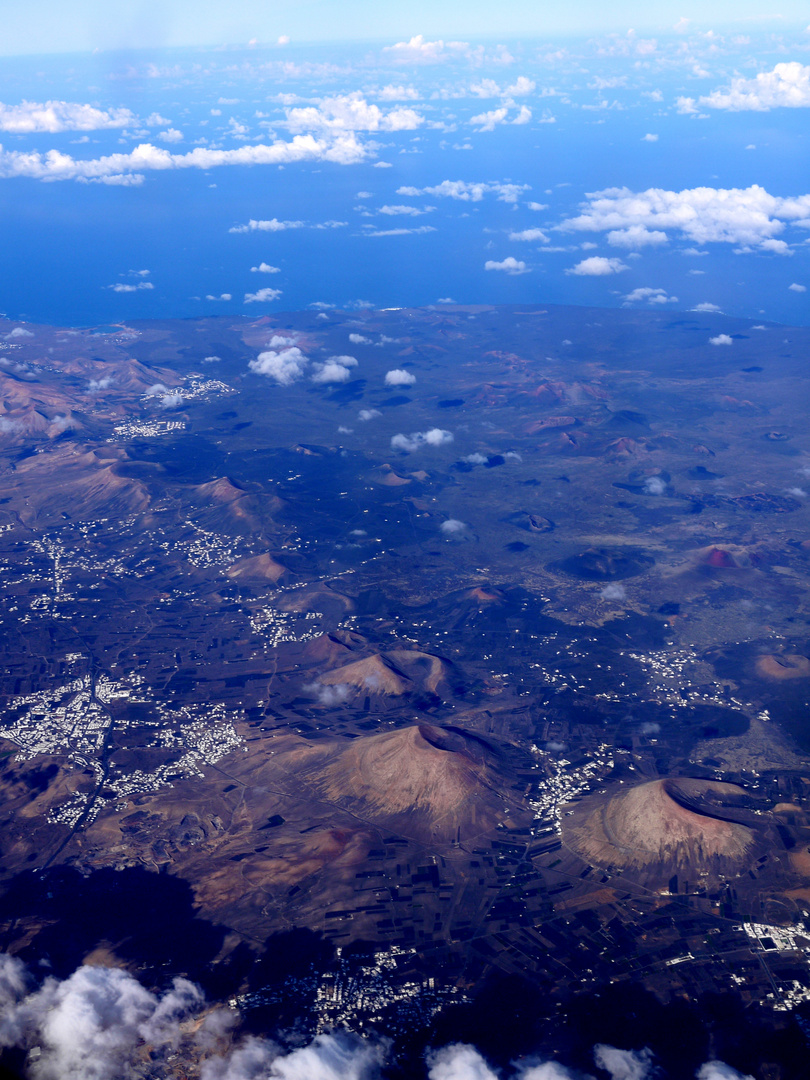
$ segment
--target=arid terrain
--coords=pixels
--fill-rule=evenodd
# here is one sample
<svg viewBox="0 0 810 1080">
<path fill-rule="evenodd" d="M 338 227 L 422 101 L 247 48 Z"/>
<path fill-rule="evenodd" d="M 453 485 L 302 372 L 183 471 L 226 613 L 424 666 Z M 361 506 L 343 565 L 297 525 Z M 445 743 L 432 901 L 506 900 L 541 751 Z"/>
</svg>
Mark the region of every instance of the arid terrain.
<svg viewBox="0 0 810 1080">
<path fill-rule="evenodd" d="M 90 956 L 127 967 L 148 982 L 187 975 L 257 1025 L 367 1023 L 396 1038 L 454 1036 L 511 1006 L 508 987 L 539 996 L 533 1038 L 601 993 L 609 1017 L 635 994 L 662 1010 L 694 1006 L 694 1027 L 721 1049 L 737 1021 L 702 1008 L 720 995 L 762 1035 L 761 1062 L 810 1015 L 810 437 L 807 432 L 809 331 L 710 314 L 447 306 L 434 309 L 286 314 L 272 319 L 136 323 L 82 330 L 7 323 L 0 327 L 0 748 L 0 929 L 4 950 L 63 976 Z"/>
</svg>

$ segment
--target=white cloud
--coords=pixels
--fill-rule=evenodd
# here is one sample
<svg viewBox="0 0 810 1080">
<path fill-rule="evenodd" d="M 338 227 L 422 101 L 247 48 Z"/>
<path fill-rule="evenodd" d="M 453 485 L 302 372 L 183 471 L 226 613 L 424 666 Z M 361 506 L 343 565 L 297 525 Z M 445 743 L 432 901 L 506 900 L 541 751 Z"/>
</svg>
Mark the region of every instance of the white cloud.
<svg viewBox="0 0 810 1080">
<path fill-rule="evenodd" d="M 232 298 L 232 294 L 228 293 L 223 293 L 218 295 L 210 294 L 206 295 L 205 299 L 209 301 L 230 301 Z"/>
<path fill-rule="evenodd" d="M 583 260 L 575 266 L 565 271 L 567 273 L 582 276 L 605 276 L 624 271 L 630 268 L 619 259 L 596 256 L 592 256 Z"/>
<path fill-rule="evenodd" d="M 717 305 L 710 302 L 701 302 L 690 310 L 697 312 L 712 313 L 721 313 L 721 308 Z"/>
<path fill-rule="evenodd" d="M 625 188 L 613 188 L 589 194 L 583 213 L 562 223 L 559 228 L 570 231 L 617 232 L 638 228 L 652 230 L 669 228 L 695 243 L 720 242 L 757 246 L 781 233 L 789 221 L 804 226 L 810 225 L 810 194 L 796 197 L 779 197 L 771 195 L 758 184 L 745 189 L 720 189 L 705 187 L 675 191 L 652 189 L 637 193 Z"/>
<path fill-rule="evenodd" d="M 117 293 L 131 293 L 144 290 L 154 290 L 153 283 L 146 281 L 142 281 L 136 284 L 118 283 L 106 287 Z"/>
<path fill-rule="evenodd" d="M 530 185 L 522 185 L 498 182 L 469 182 L 444 180 L 440 184 L 420 189 L 410 186 L 404 186 L 397 189 L 397 195 L 417 196 L 425 194 L 437 197 L 447 197 L 462 201 L 478 202 L 482 200 L 485 194 L 496 194 L 499 201 L 515 204 L 524 192 L 530 190 Z"/>
<path fill-rule="evenodd" d="M 625 306 L 626 305 L 642 301 L 646 301 L 650 304 L 656 305 L 668 303 L 678 303 L 678 297 L 667 295 L 666 290 L 660 288 L 640 287 L 633 290 L 623 298 Z"/>
<path fill-rule="evenodd" d="M 20 326 L 16 326 L 8 334 L 4 335 L 6 340 L 11 340 L 34 337 L 34 333 Z"/>
<path fill-rule="evenodd" d="M 780 107 L 810 107 L 810 67 L 795 61 L 776 64 L 772 71 L 759 73 L 752 80 L 741 77 L 733 78 L 727 90 L 717 90 L 709 95 L 700 98 L 700 104 L 705 107 L 735 111 L 765 111 Z"/>
<path fill-rule="evenodd" d="M 508 238 L 512 241 L 539 241 L 544 243 L 548 242 L 548 237 L 544 231 L 538 228 L 532 228 L 510 233 Z"/>
<path fill-rule="evenodd" d="M 426 225 L 413 228 L 405 228 L 403 227 L 385 230 L 371 230 L 363 234 L 366 236 L 373 237 L 394 236 L 412 234 L 422 234 L 437 231 L 435 227 Z"/>
<path fill-rule="evenodd" d="M 498 1080 L 498 1076 L 490 1067 L 475 1047 L 465 1044 L 455 1043 L 432 1052 L 426 1057 L 429 1066 L 428 1080 Z"/>
<path fill-rule="evenodd" d="M 658 134 L 647 133 L 643 137 L 641 141 L 650 142 L 658 142 L 659 138 Z"/>
<path fill-rule="evenodd" d="M 455 438 L 451 432 L 437 428 L 434 428 L 423 432 L 414 432 L 409 435 L 399 434 L 392 437 L 391 442 L 392 449 L 410 453 L 414 452 L 425 446 L 437 447 L 452 443 Z"/>
<path fill-rule="evenodd" d="M 766 251 L 780 255 L 791 256 L 795 253 L 786 242 L 778 239 L 771 238 L 762 241 L 759 245 L 758 251 Z"/>
<path fill-rule="evenodd" d="M 380 89 L 376 95 L 380 100 L 387 101 L 418 100 L 420 96 L 419 92 L 412 86 L 408 86 L 388 84 Z"/>
<path fill-rule="evenodd" d="M 376 409 L 361 409 L 358 414 L 358 419 L 363 422 L 367 422 L 382 415 L 380 411 Z"/>
<path fill-rule="evenodd" d="M 666 243 L 668 239 L 667 234 L 661 231 L 649 230 L 641 225 L 634 225 L 625 229 L 609 231 L 606 238 L 610 245 L 630 249 L 635 249 L 646 246 L 656 246 Z"/>
<path fill-rule="evenodd" d="M 385 385 L 390 387 L 407 386 L 413 385 L 416 381 L 416 376 L 409 372 L 403 369 L 394 369 L 387 372 L 384 379 Z"/>
<path fill-rule="evenodd" d="M 340 383 L 348 381 L 351 377 L 351 373 L 348 367 L 338 362 L 341 358 L 336 357 L 319 364 L 311 378 L 313 382 L 326 384 L 331 383 Z"/>
<path fill-rule="evenodd" d="M 257 374 L 264 375 L 274 380 L 281 385 L 290 385 L 301 377 L 305 370 L 308 360 L 298 347 L 292 345 L 277 351 L 273 349 L 260 353 L 257 358 L 249 362 L 249 369 Z M 272 344 L 277 340 L 273 339 Z"/>
<path fill-rule="evenodd" d="M 252 272 L 271 274 L 280 273 L 280 268 L 271 265 L 263 261 L 258 266 L 254 266 L 250 268 Z"/>
<path fill-rule="evenodd" d="M 394 216 L 402 215 L 419 216 L 434 210 L 434 207 L 426 207 L 421 210 L 415 207 L 404 205 L 384 205 L 379 208 L 379 213 Z"/>
<path fill-rule="evenodd" d="M 528 208 L 534 211 L 541 211 L 545 210 L 549 208 L 548 204 L 544 204 L 533 201 L 529 201 L 527 204 Z"/>
<path fill-rule="evenodd" d="M 180 130 L 174 128 L 170 128 L 167 130 L 163 131 L 158 134 L 158 138 L 162 141 L 168 143 L 175 143 L 183 141 L 184 136 Z"/>
<path fill-rule="evenodd" d="M 480 132 L 493 131 L 498 124 L 503 124 L 506 120 L 508 110 L 506 106 L 477 115 L 471 118 L 469 122 L 472 125 L 478 125 L 476 129 Z"/>
<path fill-rule="evenodd" d="M 653 1056 L 650 1050 L 646 1048 L 640 1051 L 619 1049 L 605 1044 L 597 1044 L 594 1048 L 594 1060 L 598 1067 L 603 1069 L 610 1074 L 612 1080 L 649 1080 L 652 1072 L 652 1060 Z"/>
<path fill-rule="evenodd" d="M 353 344 L 371 344 L 371 339 L 357 333 L 349 333 L 349 341 Z"/>
<path fill-rule="evenodd" d="M 475 125 L 478 132 L 484 132 L 493 131 L 496 126 L 503 124 L 524 125 L 532 119 L 531 109 L 527 105 L 522 105 L 515 116 L 509 119 L 509 108 L 505 105 L 496 109 L 485 112 L 473 117 L 468 121 L 470 125 Z"/>
<path fill-rule="evenodd" d="M 229 233 L 247 233 L 257 231 L 263 231 L 274 232 L 305 227 L 305 222 L 294 220 L 279 220 L 274 218 L 267 220 L 262 220 L 250 219 L 247 224 L 233 227 L 229 229 Z"/>
<path fill-rule="evenodd" d="M 41 103 L 25 101 L 18 105 L 7 105 L 0 102 L 0 130 L 15 134 L 48 133 L 57 133 L 65 131 L 91 131 L 126 127 L 138 124 L 138 119 L 130 110 L 125 108 L 101 110 L 90 105 L 56 100 Z"/>
<path fill-rule="evenodd" d="M 714 1060 L 703 1064 L 696 1074 L 696 1080 L 754 1080 L 753 1076 L 742 1074 L 732 1067 L 723 1062 L 718 1060 Z"/>
<path fill-rule="evenodd" d="M 411 108 L 396 107 L 385 113 L 375 104 L 369 104 L 359 92 L 321 99 L 317 106 L 311 106 L 287 109 L 286 125 L 291 132 L 320 131 L 331 133 L 364 131 L 371 132 L 388 132 L 417 129 L 424 122 L 424 118 Z"/>
<path fill-rule="evenodd" d="M 246 293 L 244 299 L 243 303 L 268 303 L 274 301 L 279 298 L 282 294 L 281 290 L 267 287 L 258 290 L 253 293 Z"/>
<path fill-rule="evenodd" d="M 391 46 L 384 47 L 382 51 L 394 62 L 408 64 L 430 64 L 443 62 L 450 59 L 466 58 L 470 55 L 471 49 L 469 43 L 456 41 L 446 42 L 439 40 L 431 42 L 425 40 L 422 34 L 414 36 L 407 42 L 399 42 Z"/>
<path fill-rule="evenodd" d="M 798 283 L 793 283 L 788 286 L 788 290 L 799 293 L 803 293 L 807 291 L 806 286 Z"/>
<path fill-rule="evenodd" d="M 319 140 L 311 134 L 294 136 L 293 140 L 242 146 L 235 149 L 223 150 L 199 147 L 185 154 L 174 154 L 148 143 L 140 144 L 130 153 L 117 153 L 94 159 L 77 159 L 53 149 L 44 154 L 37 152 L 9 151 L 0 147 L 0 178 L 23 177 L 42 180 L 97 179 L 134 172 L 159 171 L 188 168 L 208 169 L 228 165 L 278 165 L 303 161 L 328 161 L 340 164 L 351 164 L 366 160 L 370 151 L 358 141 L 353 133 L 348 132 Z"/>
<path fill-rule="evenodd" d="M 443 534 L 450 536 L 457 535 L 466 531 L 467 527 L 465 523 L 457 519 L 449 519 L 441 523 L 440 530 Z"/>
<path fill-rule="evenodd" d="M 733 340 L 728 334 L 720 334 L 710 338 L 709 343 L 716 346 L 729 346 L 733 344 Z"/>
<path fill-rule="evenodd" d="M 625 600 L 627 595 L 624 587 L 618 583 L 612 583 L 607 585 L 600 591 L 600 595 L 603 599 L 615 601 Z"/>
<path fill-rule="evenodd" d="M 510 275 L 519 275 L 530 271 L 524 262 L 510 256 L 499 262 L 492 260 L 485 261 L 484 269 L 488 271 L 503 271 Z"/>
</svg>

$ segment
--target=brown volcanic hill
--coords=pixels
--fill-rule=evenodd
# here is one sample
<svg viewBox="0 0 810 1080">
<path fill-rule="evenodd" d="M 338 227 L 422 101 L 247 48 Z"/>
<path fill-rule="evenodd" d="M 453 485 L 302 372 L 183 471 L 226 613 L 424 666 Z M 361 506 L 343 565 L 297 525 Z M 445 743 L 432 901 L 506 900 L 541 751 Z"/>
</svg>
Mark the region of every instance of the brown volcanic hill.
<svg viewBox="0 0 810 1080">
<path fill-rule="evenodd" d="M 361 818 L 377 820 L 394 830 L 426 839 L 447 841 L 471 837 L 494 827 L 502 815 L 503 800 L 499 790 L 506 786 L 499 775 L 500 756 L 495 748 L 486 741 L 461 730 L 420 725 L 358 738 L 340 750 L 327 764 L 308 776 L 309 782 L 327 799 Z"/>
<path fill-rule="evenodd" d="M 229 566 L 226 572 L 228 577 L 232 579 L 246 578 L 245 579 L 277 581 L 287 572 L 287 568 L 277 562 L 267 553 L 256 556 L 240 559 Z"/>
<path fill-rule="evenodd" d="M 675 874 L 695 885 L 701 879 L 715 883 L 744 869 L 760 854 L 765 841 L 763 829 L 755 827 L 756 818 L 741 808 L 747 798 L 745 791 L 737 785 L 691 778 L 666 778 L 635 786 L 608 797 L 595 796 L 582 800 L 564 820 L 564 840 L 574 851 L 595 865 L 616 867 L 637 876 L 649 886 L 663 888 Z"/>
<path fill-rule="evenodd" d="M 141 481 L 120 475 L 116 467 L 127 457 L 121 449 L 105 446 L 89 452 L 79 444 L 65 443 L 21 461 L 5 486 L 12 505 L 25 523 L 42 522 L 50 518 L 61 518 L 65 513 L 76 519 L 99 517 L 116 518 L 144 512 L 151 504 L 148 488 Z"/>
<path fill-rule="evenodd" d="M 202 508 L 202 512 L 195 515 L 195 519 L 208 528 L 227 530 L 235 525 L 242 532 L 259 533 L 276 530 L 273 515 L 283 508 L 284 502 L 277 496 L 263 492 L 250 492 L 227 476 L 223 476 L 192 488 L 189 493 L 191 504 Z"/>
<path fill-rule="evenodd" d="M 325 685 L 350 685 L 368 693 L 400 696 L 410 688 L 410 681 L 407 676 L 380 655 L 376 654 L 335 669 L 320 676 L 317 681 Z"/>
</svg>

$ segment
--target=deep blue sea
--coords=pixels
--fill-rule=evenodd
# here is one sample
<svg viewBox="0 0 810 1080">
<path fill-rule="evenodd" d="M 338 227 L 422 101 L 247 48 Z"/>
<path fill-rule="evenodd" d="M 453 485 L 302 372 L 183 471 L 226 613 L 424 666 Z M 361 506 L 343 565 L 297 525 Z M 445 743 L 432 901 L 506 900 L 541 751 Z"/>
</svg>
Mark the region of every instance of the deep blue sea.
<svg viewBox="0 0 810 1080">
<path fill-rule="evenodd" d="M 680 63 L 683 41 L 625 54 L 623 39 L 612 56 L 594 42 L 507 43 L 509 62 L 489 42 L 432 61 L 395 55 L 381 43 L 334 50 L 319 48 L 141 53 L 24 58 L 6 62 L 0 81 L 6 129 L 0 131 L 0 219 L 3 239 L 0 278 L 0 309 L 13 319 L 79 325 L 139 318 L 258 314 L 321 305 L 393 307 L 439 303 L 554 303 L 611 306 L 665 305 L 675 311 L 710 303 L 728 314 L 800 324 L 810 320 L 810 200 L 804 217 L 766 210 L 763 227 L 761 198 L 732 196 L 733 212 L 724 238 L 698 242 L 678 226 L 645 223 L 624 206 L 617 229 L 641 227 L 659 237 L 635 247 L 607 242 L 610 229 L 572 230 L 564 225 L 590 207 L 589 194 L 620 187 L 630 196 L 651 190 L 686 194 L 676 212 L 693 211 L 700 187 L 715 193 L 760 187 L 770 200 L 810 199 L 807 107 L 740 111 L 700 105 L 700 99 L 795 57 L 764 43 L 701 54 L 699 41 Z M 322 146 L 314 160 L 125 170 L 93 177 L 94 162 L 145 143 L 175 160 L 199 148 L 233 152 L 309 135 Z M 92 107 L 103 118 L 128 109 L 135 121 L 119 126 L 18 132 L 23 103 L 55 102 Z M 17 154 L 68 154 L 81 178 L 43 179 Z M 476 199 L 424 191 L 446 181 L 488 185 Z M 327 159 L 336 139 L 349 137 L 358 160 L 340 163 Z M 231 232 L 249 221 L 301 222 L 275 231 Z M 511 234 L 540 229 L 544 239 L 514 239 Z M 710 232 L 717 217 L 711 206 L 701 212 Z M 767 237 L 784 241 L 781 251 L 761 246 Z M 503 201 L 507 184 L 519 186 L 514 201 Z M 677 104 L 685 96 L 698 103 L 690 113 Z M 77 110 L 61 106 L 64 125 Z M 266 288 L 265 299 L 245 300 Z"/>
</svg>

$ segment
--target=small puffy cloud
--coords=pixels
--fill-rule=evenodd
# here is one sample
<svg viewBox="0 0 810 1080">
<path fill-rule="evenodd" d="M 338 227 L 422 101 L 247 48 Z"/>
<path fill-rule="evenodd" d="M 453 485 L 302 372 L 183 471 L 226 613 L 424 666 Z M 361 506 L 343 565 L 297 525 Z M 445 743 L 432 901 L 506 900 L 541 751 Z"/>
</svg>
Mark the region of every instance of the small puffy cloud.
<svg viewBox="0 0 810 1080">
<path fill-rule="evenodd" d="M 344 703 L 350 695 L 351 687 L 346 684 L 323 685 L 316 682 L 304 685 L 303 690 L 307 693 L 312 694 L 317 700 L 319 704 L 327 706 L 335 706 Z"/>
<path fill-rule="evenodd" d="M 209 301 L 230 301 L 232 298 L 232 294 L 228 293 L 223 293 L 218 295 L 210 294 L 206 295 L 205 299 Z"/>
<path fill-rule="evenodd" d="M 18 105 L 7 105 L 0 102 L 0 130 L 15 134 L 56 133 L 67 131 L 90 131 L 138 126 L 138 118 L 126 108 L 103 110 L 85 104 L 55 100 L 42 103 L 24 101 Z"/>
<path fill-rule="evenodd" d="M 644 483 L 644 492 L 649 495 L 655 496 L 659 496 L 665 493 L 666 489 L 666 482 L 659 476 L 649 476 Z"/>
<path fill-rule="evenodd" d="M 789 244 L 781 239 L 770 238 L 762 241 L 759 245 L 758 250 L 763 251 L 767 251 L 777 255 L 792 256 L 794 253 Z"/>
<path fill-rule="evenodd" d="M 621 272 L 630 268 L 618 258 L 608 258 L 600 256 L 592 256 L 583 260 L 575 266 L 564 272 L 580 276 L 606 276 Z"/>
<path fill-rule="evenodd" d="M 410 228 L 402 227 L 384 230 L 378 229 L 373 229 L 366 232 L 362 235 L 369 237 L 378 237 L 395 236 L 415 234 L 423 234 L 437 231 L 435 227 L 424 225 Z"/>
<path fill-rule="evenodd" d="M 433 211 L 435 207 L 426 207 L 422 209 L 407 205 L 384 205 L 380 207 L 378 212 L 390 216 L 420 216 L 426 213 Z"/>
<path fill-rule="evenodd" d="M 469 57 L 471 52 L 469 43 L 457 41 L 447 42 L 442 40 L 426 41 L 422 34 L 413 36 L 408 42 L 398 42 L 392 46 L 384 47 L 382 51 L 387 54 L 387 58 L 397 63 L 410 64 L 432 64 L 444 62 L 448 60 Z"/>
<path fill-rule="evenodd" d="M 658 134 L 647 133 L 643 136 L 641 141 L 650 142 L 657 142 L 659 138 Z"/>
<path fill-rule="evenodd" d="M 651 1080 L 653 1052 L 646 1048 L 640 1051 L 619 1049 L 605 1044 L 597 1044 L 594 1048 L 594 1060 L 598 1067 L 603 1069 L 610 1074 L 612 1080 Z"/>
<path fill-rule="evenodd" d="M 393 369 L 386 373 L 384 382 L 386 386 L 393 387 L 412 386 L 416 381 L 416 376 L 409 372 L 403 369 Z"/>
<path fill-rule="evenodd" d="M 159 133 L 158 138 L 162 141 L 168 143 L 176 143 L 182 141 L 184 137 L 181 131 L 174 128 L 170 128 Z"/>
<path fill-rule="evenodd" d="M 610 245 L 630 249 L 635 249 L 646 246 L 657 246 L 667 243 L 668 239 L 666 232 L 650 230 L 640 225 L 635 225 L 619 230 L 612 230 L 607 233 L 607 240 Z"/>
<path fill-rule="evenodd" d="M 376 95 L 380 100 L 387 101 L 412 100 L 418 100 L 420 96 L 419 92 L 412 86 L 397 85 L 389 84 L 380 89 Z"/>
<path fill-rule="evenodd" d="M 544 204 L 534 201 L 529 201 L 527 204 L 528 208 L 534 211 L 543 211 L 549 208 L 549 204 Z"/>
<path fill-rule="evenodd" d="M 320 364 L 315 371 L 311 378 L 313 382 L 321 384 L 327 384 L 340 383 L 348 381 L 351 374 L 348 368 L 338 364 L 326 361 Z"/>
<path fill-rule="evenodd" d="M 271 349 L 263 352 L 255 359 L 249 362 L 250 370 L 257 374 L 266 376 L 281 385 L 289 385 L 301 378 L 308 363 L 307 359 L 297 346 L 290 345 L 278 351 Z"/>
<path fill-rule="evenodd" d="M 728 334 L 719 334 L 709 339 L 709 343 L 716 346 L 729 346 L 733 344 L 733 340 Z"/>
<path fill-rule="evenodd" d="M 355 344 L 371 344 L 371 339 L 357 333 L 349 333 L 349 339 L 350 343 Z"/>
<path fill-rule="evenodd" d="M 486 194 L 495 194 L 498 200 L 508 203 L 516 203 L 522 194 L 530 189 L 530 185 L 522 185 L 505 182 L 473 182 L 444 180 L 440 184 L 420 189 L 412 186 L 404 186 L 397 189 L 397 194 L 410 196 L 429 195 L 436 197 L 446 197 L 461 201 L 480 202 Z"/>
<path fill-rule="evenodd" d="M 717 305 L 710 302 L 701 302 L 690 310 L 697 312 L 712 313 L 721 313 L 721 308 Z"/>
<path fill-rule="evenodd" d="M 4 335 L 6 340 L 18 340 L 24 338 L 35 337 L 34 333 L 20 326 L 16 326 L 8 334 Z"/>
<path fill-rule="evenodd" d="M 136 284 L 122 283 L 117 283 L 106 287 L 117 293 L 131 293 L 139 291 L 155 289 L 153 283 L 146 281 L 141 281 Z"/>
<path fill-rule="evenodd" d="M 623 298 L 625 306 L 634 303 L 645 301 L 650 304 L 655 305 L 669 303 L 678 303 L 678 297 L 667 295 L 666 290 L 659 288 L 641 287 L 633 290 Z"/>
<path fill-rule="evenodd" d="M 255 293 L 246 293 L 244 299 L 244 303 L 268 303 L 274 301 L 279 298 L 282 294 L 281 290 L 268 287 L 257 290 Z"/>
<path fill-rule="evenodd" d="M 441 523 L 440 530 L 444 535 L 449 536 L 457 535 L 466 532 L 467 528 L 465 523 L 457 519 L 449 519 Z"/>
<path fill-rule="evenodd" d="M 498 1080 L 498 1076 L 490 1067 L 476 1048 L 468 1044 L 455 1043 L 432 1052 L 426 1057 L 429 1068 L 427 1080 Z"/>
<path fill-rule="evenodd" d="M 358 419 L 362 422 L 367 422 L 382 415 L 380 411 L 381 410 L 373 409 L 363 409 L 358 412 Z"/>
<path fill-rule="evenodd" d="M 161 396 L 169 392 L 168 387 L 161 383 L 155 383 L 144 392 L 144 397 L 154 397 Z"/>
<path fill-rule="evenodd" d="M 624 586 L 618 583 L 610 583 L 600 591 L 600 595 L 603 599 L 611 601 L 621 601 L 625 600 L 627 595 Z"/>
<path fill-rule="evenodd" d="M 100 379 L 93 379 L 89 381 L 87 390 L 90 392 L 98 392 L 107 389 L 113 384 L 114 380 L 111 376 L 107 376 Z"/>
<path fill-rule="evenodd" d="M 181 393 L 173 392 L 166 395 L 162 398 L 160 403 L 162 408 L 166 410 L 172 410 L 181 407 L 184 402 L 184 399 Z"/>
<path fill-rule="evenodd" d="M 271 265 L 263 261 L 257 266 L 250 267 L 252 273 L 253 272 L 271 274 L 278 273 L 280 272 L 280 268 Z"/>
<path fill-rule="evenodd" d="M 696 1080 L 755 1080 L 752 1076 L 742 1074 L 732 1067 L 723 1062 L 718 1060 L 714 1060 L 703 1064 L 696 1073 Z"/>
<path fill-rule="evenodd" d="M 391 132 L 417 129 L 425 119 L 413 109 L 399 106 L 385 113 L 376 104 L 369 104 L 359 91 L 348 94 L 324 98 L 315 106 L 291 108 L 286 111 L 286 126 L 293 132 L 315 131 L 336 132 L 366 131 L 371 132 Z"/>
<path fill-rule="evenodd" d="M 391 449 L 412 453 L 426 446 L 433 447 L 439 447 L 453 442 L 454 437 L 451 432 L 437 428 L 422 432 L 414 432 L 409 435 L 397 434 L 391 438 Z"/>
<path fill-rule="evenodd" d="M 514 257 L 510 256 L 499 262 L 492 260 L 487 260 L 484 265 L 484 269 L 488 271 L 501 271 L 511 275 L 519 275 L 525 273 L 530 272 L 524 261 L 516 260 Z"/>
<path fill-rule="evenodd" d="M 792 291 L 799 293 L 803 293 L 807 291 L 806 286 L 794 282 L 789 285 L 788 288 L 791 292 Z"/>
<path fill-rule="evenodd" d="M 301 228 L 305 227 L 305 222 L 289 220 L 283 221 L 274 218 L 267 220 L 262 220 L 250 219 L 247 224 L 231 227 L 229 233 L 247 233 L 257 231 L 262 231 L 273 232 Z"/>
<path fill-rule="evenodd" d="M 508 110 L 506 106 L 473 116 L 469 122 L 472 125 L 477 125 L 476 129 L 480 132 L 493 131 L 498 124 L 503 124 L 506 120 Z"/>
<path fill-rule="evenodd" d="M 532 118 L 532 110 L 524 104 L 520 108 L 515 116 L 510 118 L 508 105 L 476 115 L 469 120 L 469 124 L 475 126 L 478 132 L 486 132 L 495 130 L 496 126 L 504 124 L 521 125 L 528 123 Z"/>
<path fill-rule="evenodd" d="M 739 77 L 732 79 L 730 87 L 725 90 L 717 90 L 709 95 L 700 98 L 700 106 L 733 111 L 768 111 L 773 108 L 784 107 L 810 107 L 810 67 L 794 61 L 775 64 L 773 71 L 760 73 L 750 79 Z"/>
<path fill-rule="evenodd" d="M 348 381 L 351 376 L 350 368 L 357 366 L 358 362 L 354 357 L 346 355 L 329 357 L 327 361 L 318 364 L 311 380 L 317 383 L 340 383 Z"/>
<path fill-rule="evenodd" d="M 509 233 L 509 240 L 514 241 L 538 242 L 547 243 L 549 238 L 543 230 L 538 228 L 531 228 L 516 232 Z"/>
</svg>

